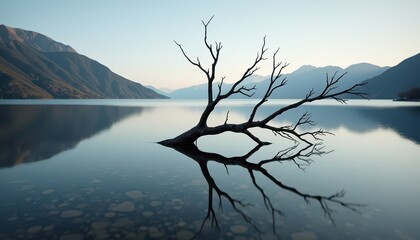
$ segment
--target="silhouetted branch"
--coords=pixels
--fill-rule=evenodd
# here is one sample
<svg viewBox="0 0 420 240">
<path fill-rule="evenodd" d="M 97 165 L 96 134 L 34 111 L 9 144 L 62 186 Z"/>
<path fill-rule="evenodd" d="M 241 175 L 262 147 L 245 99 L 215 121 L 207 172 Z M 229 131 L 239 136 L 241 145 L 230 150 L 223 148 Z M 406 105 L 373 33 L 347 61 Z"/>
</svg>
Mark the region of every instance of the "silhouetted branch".
<svg viewBox="0 0 420 240">
<path fill-rule="evenodd" d="M 229 110 L 226 115 L 225 121 L 224 124 L 228 124 L 227 123 L 229 116 Z"/>
<path fill-rule="evenodd" d="M 227 123 L 228 116 L 227 115 L 224 124 L 210 128 L 207 123 L 209 117 L 219 102 L 234 95 L 239 94 L 248 97 L 253 97 L 257 86 L 249 87 L 243 85 L 244 80 L 253 75 L 259 68 L 259 63 L 265 60 L 266 46 L 266 37 L 264 37 L 262 45 L 253 62 L 244 72 L 241 78 L 234 83 L 227 92 L 222 93 L 222 88 L 225 77 L 223 77 L 218 87 L 218 93 L 213 100 L 212 84 L 215 78 L 216 69 L 222 44 L 216 42 L 214 46 L 208 42 L 208 26 L 213 18 L 212 16 L 207 22 L 202 21 L 204 28 L 204 43 L 212 58 L 211 68 L 206 70 L 201 64 L 199 58 L 194 63 L 187 55 L 181 45 L 176 42 L 186 59 L 193 65 L 197 66 L 206 75 L 208 86 L 208 103 L 202 113 L 199 121 L 196 126 L 174 138 L 162 141 L 160 143 L 167 146 L 176 145 L 189 145 L 194 143 L 198 138 L 208 135 L 215 135 L 227 132 L 243 133 L 259 144 L 269 144 L 261 140 L 248 130 L 256 128 L 271 130 L 274 134 L 296 142 L 299 141 L 312 145 L 321 140 L 321 137 L 331 133 L 323 129 L 301 132 L 299 127 L 306 125 L 314 126 L 315 122 L 311 120 L 309 112 L 304 114 L 293 127 L 287 126 L 274 126 L 271 121 L 288 111 L 299 107 L 304 104 L 325 99 L 333 99 L 341 103 L 346 103 L 346 100 L 342 97 L 348 94 L 365 98 L 367 95 L 358 89 L 366 83 L 356 84 L 349 88 L 339 91 L 337 90 L 339 81 L 347 74 L 345 73 L 339 75 L 336 71 L 331 78 L 327 72 L 326 81 L 324 88 L 317 95 L 313 89 L 308 92 L 304 98 L 294 103 L 281 107 L 259 120 L 256 120 L 255 117 L 259 109 L 272 95 L 277 90 L 287 84 L 287 80 L 283 77 L 282 72 L 290 64 L 277 61 L 278 49 L 273 53 L 272 60 L 272 69 L 267 88 L 265 90 L 264 94 L 253 108 L 247 121 L 242 123 Z"/>
<path fill-rule="evenodd" d="M 264 55 L 267 50 L 265 46 L 266 42 L 266 37 L 263 38 L 263 43 L 261 48 L 261 52 L 257 52 L 257 55 L 252 65 L 248 68 L 246 70 L 243 74 L 241 78 L 235 82 L 227 93 L 218 96 L 218 97 L 215 101 L 219 102 L 220 100 L 225 99 L 235 94 L 240 93 L 248 97 L 252 97 L 254 93 L 249 93 L 250 91 L 255 90 L 255 86 L 251 88 L 248 88 L 244 86 L 238 87 L 245 79 L 253 75 L 260 68 L 256 66 L 262 61 L 265 60 Z"/>
</svg>

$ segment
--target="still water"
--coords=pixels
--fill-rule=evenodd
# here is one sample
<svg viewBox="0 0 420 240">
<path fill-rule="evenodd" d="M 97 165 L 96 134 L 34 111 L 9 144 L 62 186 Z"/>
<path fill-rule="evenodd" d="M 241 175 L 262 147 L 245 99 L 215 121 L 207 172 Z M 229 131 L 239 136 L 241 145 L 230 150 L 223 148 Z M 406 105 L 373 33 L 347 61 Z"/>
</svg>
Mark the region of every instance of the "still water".
<svg viewBox="0 0 420 240">
<path fill-rule="evenodd" d="M 255 143 L 242 134 L 226 134 L 198 139 L 196 150 L 171 149 L 155 143 L 175 136 L 197 123 L 205 102 L 196 101 L 82 100 L 31 101 L 0 101 L 0 239 L 292 239 L 420 239 L 420 104 L 385 101 L 350 101 L 347 106 L 328 101 L 309 105 L 274 120 L 274 124 L 293 124 L 307 110 L 318 126 L 303 129 L 322 128 L 335 134 L 323 137 L 324 141 L 314 149 L 264 131 L 253 131 L 263 140 L 274 144 L 255 149 Z M 210 120 L 210 125 L 223 123 L 229 110 L 229 123 L 246 121 L 253 105 L 252 101 L 228 101 L 217 109 Z M 258 114 L 260 118 L 289 101 L 270 101 Z"/>
</svg>

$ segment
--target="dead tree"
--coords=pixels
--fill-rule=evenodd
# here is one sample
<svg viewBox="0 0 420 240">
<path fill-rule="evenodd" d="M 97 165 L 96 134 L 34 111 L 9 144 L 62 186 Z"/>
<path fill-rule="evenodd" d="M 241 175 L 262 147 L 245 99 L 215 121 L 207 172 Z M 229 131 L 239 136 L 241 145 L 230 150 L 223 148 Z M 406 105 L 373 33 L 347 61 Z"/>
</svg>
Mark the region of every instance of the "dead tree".
<svg viewBox="0 0 420 240">
<path fill-rule="evenodd" d="M 298 107 L 306 103 L 324 99 L 334 99 L 342 103 L 346 102 L 342 95 L 355 95 L 366 99 L 366 94 L 357 89 L 364 84 L 356 84 L 349 88 L 339 91 L 337 88 L 339 81 L 343 78 L 346 73 L 339 75 L 336 72 L 332 77 L 326 76 L 326 83 L 322 91 L 316 94 L 314 90 L 309 91 L 303 99 L 292 104 L 282 107 L 260 120 L 255 119 L 256 114 L 260 108 L 276 90 L 286 85 L 287 81 L 283 76 L 282 72 L 289 64 L 276 61 L 279 49 L 273 53 L 272 60 L 272 70 L 268 86 L 265 93 L 253 108 L 248 120 L 242 123 L 228 123 L 228 114 L 224 123 L 220 125 L 212 127 L 208 126 L 207 122 L 210 115 L 218 104 L 223 100 L 235 95 L 241 94 L 247 97 L 252 97 L 257 86 L 249 87 L 243 85 L 244 80 L 253 75 L 259 68 L 260 62 L 266 60 L 265 55 L 267 50 L 265 36 L 263 39 L 263 44 L 254 61 L 244 72 L 241 78 L 235 82 L 227 92 L 222 93 L 222 87 L 225 77 L 222 77 L 218 88 L 217 96 L 213 96 L 213 86 L 216 76 L 217 65 L 222 47 L 221 42 L 215 42 L 214 45 L 209 43 L 208 38 L 208 27 L 213 17 L 207 22 L 202 21 L 204 28 L 204 43 L 210 54 L 212 59 L 211 67 L 207 68 L 202 65 L 198 56 L 195 61 L 187 55 L 181 44 L 175 42 L 187 60 L 203 72 L 207 79 L 208 91 L 208 97 L 207 104 L 196 126 L 174 138 L 162 141 L 159 143 L 166 146 L 187 145 L 193 145 L 198 138 L 208 135 L 215 135 L 227 132 L 243 133 L 252 139 L 259 145 L 266 145 L 271 143 L 262 141 L 248 130 L 257 128 L 266 129 L 286 138 L 303 141 L 309 144 L 313 144 L 305 137 L 309 136 L 316 140 L 327 132 L 321 129 L 316 131 L 300 133 L 297 128 L 303 125 L 313 125 L 314 123 L 310 118 L 310 114 L 304 114 L 293 126 L 273 126 L 270 121 L 290 110 Z"/>
</svg>

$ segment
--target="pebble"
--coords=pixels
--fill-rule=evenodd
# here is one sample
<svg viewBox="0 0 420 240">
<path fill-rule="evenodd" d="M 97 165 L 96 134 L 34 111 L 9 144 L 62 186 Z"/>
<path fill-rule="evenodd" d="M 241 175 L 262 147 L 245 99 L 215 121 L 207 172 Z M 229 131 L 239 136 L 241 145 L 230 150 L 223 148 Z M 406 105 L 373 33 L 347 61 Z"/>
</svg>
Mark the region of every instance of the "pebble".
<svg viewBox="0 0 420 240">
<path fill-rule="evenodd" d="M 107 212 L 107 214 L 106 212 L 104 216 L 108 218 L 111 218 L 116 216 L 116 213 L 114 212 Z"/>
<path fill-rule="evenodd" d="M 18 217 L 11 217 L 7 219 L 9 220 L 7 221 L 13 221 L 18 220 Z"/>
<path fill-rule="evenodd" d="M 234 233 L 244 233 L 248 231 L 248 228 L 246 226 L 242 225 L 236 225 L 231 227 L 230 226 L 230 230 Z"/>
<path fill-rule="evenodd" d="M 165 234 L 162 232 L 159 231 L 157 232 L 150 233 L 150 236 L 153 238 L 157 238 L 161 239 Z"/>
<path fill-rule="evenodd" d="M 126 196 L 133 199 L 137 200 L 143 197 L 143 193 L 139 191 L 129 191 L 125 193 Z"/>
<path fill-rule="evenodd" d="M 24 185 L 24 187 L 23 185 L 21 189 L 24 190 L 30 190 L 34 188 L 34 186 L 32 185 Z"/>
<path fill-rule="evenodd" d="M 297 233 L 292 233 L 291 235 L 291 239 L 294 240 L 314 240 L 318 239 L 318 238 L 315 233 L 311 232 L 295 232 Z"/>
<path fill-rule="evenodd" d="M 51 231 L 54 227 L 54 225 L 47 225 L 49 226 L 45 226 L 43 229 L 43 231 Z"/>
<path fill-rule="evenodd" d="M 9 182 L 13 184 L 24 183 L 28 181 L 24 180 L 13 180 Z"/>
<path fill-rule="evenodd" d="M 91 228 L 95 230 L 99 230 L 107 228 L 109 226 L 109 222 L 99 221 L 101 222 L 95 222 L 91 223 Z"/>
<path fill-rule="evenodd" d="M 83 238 L 83 235 L 79 234 L 67 234 L 62 236 L 58 239 L 61 240 L 83 240 L 84 236 Z"/>
<path fill-rule="evenodd" d="M 126 202 L 123 202 L 110 209 L 111 210 L 117 212 L 133 212 L 135 210 L 135 206 L 132 202 L 128 201 L 124 201 Z"/>
<path fill-rule="evenodd" d="M 145 211 L 141 213 L 143 214 L 141 215 L 148 217 L 149 216 L 153 216 L 154 214 L 154 212 L 150 211 Z"/>
<path fill-rule="evenodd" d="M 54 192 L 56 190 L 52 189 L 47 189 L 43 191 L 42 194 L 49 194 Z"/>
<path fill-rule="evenodd" d="M 162 205 L 162 202 L 158 201 L 152 201 L 150 204 L 150 206 L 155 207 Z"/>
<path fill-rule="evenodd" d="M 81 216 L 83 213 L 83 211 L 75 210 L 66 210 L 62 212 L 60 216 L 63 218 L 71 218 Z"/>
<path fill-rule="evenodd" d="M 353 228 L 355 225 L 351 223 L 346 223 L 345 225 L 348 227 Z"/>
<path fill-rule="evenodd" d="M 130 227 L 134 225 L 134 222 L 130 220 L 127 218 L 121 218 L 123 219 L 118 219 L 114 224 L 113 222 L 112 226 L 118 228 L 126 227 Z"/>
<path fill-rule="evenodd" d="M 177 239 L 182 240 L 192 239 L 192 238 L 194 235 L 194 233 L 190 231 L 183 230 L 176 233 L 176 235 Z"/>
<path fill-rule="evenodd" d="M 30 233 L 37 233 L 42 230 L 42 226 L 38 225 L 37 226 L 33 226 L 27 229 L 27 232 Z"/>
</svg>

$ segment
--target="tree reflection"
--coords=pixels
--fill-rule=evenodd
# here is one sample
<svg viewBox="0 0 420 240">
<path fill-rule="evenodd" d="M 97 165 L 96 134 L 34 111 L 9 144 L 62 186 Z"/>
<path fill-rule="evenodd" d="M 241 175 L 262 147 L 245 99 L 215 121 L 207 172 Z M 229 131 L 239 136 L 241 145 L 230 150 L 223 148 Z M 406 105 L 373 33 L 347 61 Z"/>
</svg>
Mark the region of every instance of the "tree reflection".
<svg viewBox="0 0 420 240">
<path fill-rule="evenodd" d="M 299 169 L 303 170 L 313 162 L 312 157 L 317 156 L 321 156 L 330 152 L 324 150 L 322 143 L 311 144 L 302 147 L 301 144 L 296 143 L 295 145 L 286 149 L 279 151 L 274 157 L 255 162 L 249 160 L 263 145 L 258 145 L 246 154 L 241 156 L 227 157 L 217 153 L 207 152 L 202 151 L 195 145 L 174 146 L 172 148 L 197 162 L 206 181 L 208 186 L 208 202 L 207 213 L 202 222 L 200 228 L 195 237 L 199 236 L 208 221 L 212 228 L 219 230 L 219 220 L 215 210 L 213 200 L 217 198 L 219 210 L 223 211 L 223 200 L 227 201 L 232 207 L 242 218 L 246 222 L 261 236 L 263 232 L 257 224 L 245 209 L 252 206 L 252 204 L 235 198 L 230 194 L 220 188 L 210 173 L 208 166 L 208 162 L 215 162 L 224 165 L 228 172 L 228 166 L 237 166 L 242 167 L 247 170 L 254 186 L 258 191 L 261 196 L 265 207 L 271 217 L 273 233 L 277 235 L 276 228 L 276 219 L 284 214 L 280 209 L 275 207 L 272 200 L 261 185 L 257 181 L 255 174 L 259 173 L 278 187 L 303 198 L 307 205 L 312 201 L 317 202 L 322 210 L 326 218 L 328 219 L 335 225 L 333 214 L 335 211 L 329 205 L 336 204 L 353 211 L 360 213 L 358 208 L 366 205 L 344 201 L 345 191 L 343 190 L 327 196 L 323 195 L 309 194 L 301 191 L 294 187 L 285 184 L 266 170 L 266 166 L 270 163 L 277 162 L 290 162 L 296 165 Z"/>
</svg>

